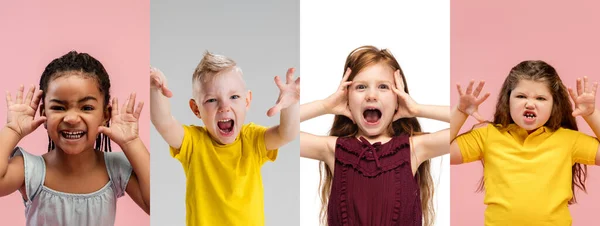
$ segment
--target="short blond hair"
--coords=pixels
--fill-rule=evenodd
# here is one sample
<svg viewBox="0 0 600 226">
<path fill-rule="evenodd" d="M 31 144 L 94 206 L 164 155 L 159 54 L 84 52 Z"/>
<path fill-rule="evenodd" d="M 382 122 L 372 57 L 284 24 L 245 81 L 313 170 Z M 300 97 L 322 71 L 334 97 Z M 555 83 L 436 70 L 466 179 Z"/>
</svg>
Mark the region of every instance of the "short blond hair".
<svg viewBox="0 0 600 226">
<path fill-rule="evenodd" d="M 206 50 L 202 59 L 196 68 L 193 74 L 193 82 L 199 81 L 202 83 L 209 81 L 216 75 L 224 71 L 235 68 L 239 70 L 236 65 L 237 65 L 235 61 L 228 57 L 221 55 L 214 54 Z"/>
</svg>

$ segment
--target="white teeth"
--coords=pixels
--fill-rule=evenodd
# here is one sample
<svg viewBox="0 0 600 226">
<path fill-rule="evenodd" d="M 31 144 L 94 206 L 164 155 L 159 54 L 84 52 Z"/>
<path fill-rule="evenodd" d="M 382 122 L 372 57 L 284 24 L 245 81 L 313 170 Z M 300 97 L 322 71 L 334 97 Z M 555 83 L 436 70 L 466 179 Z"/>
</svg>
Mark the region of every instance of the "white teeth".
<svg viewBox="0 0 600 226">
<path fill-rule="evenodd" d="M 224 122 L 222 123 L 228 122 L 233 120 L 231 119 L 225 119 L 221 120 L 218 120 L 218 122 Z"/>
<path fill-rule="evenodd" d="M 528 118 L 535 118 L 536 116 L 534 114 L 530 113 L 526 113 L 524 116 Z"/>
<path fill-rule="evenodd" d="M 71 132 L 67 131 L 63 131 L 61 132 L 64 137 L 68 139 L 78 139 L 82 137 L 85 133 L 84 131 Z"/>
</svg>

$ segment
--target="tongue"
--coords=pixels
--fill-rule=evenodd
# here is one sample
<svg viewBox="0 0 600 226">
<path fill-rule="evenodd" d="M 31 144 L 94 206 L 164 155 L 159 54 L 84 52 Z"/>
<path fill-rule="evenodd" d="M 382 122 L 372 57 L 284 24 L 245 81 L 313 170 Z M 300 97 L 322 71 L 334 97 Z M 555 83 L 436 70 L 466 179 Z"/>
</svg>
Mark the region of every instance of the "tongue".
<svg viewBox="0 0 600 226">
<path fill-rule="evenodd" d="M 230 131 L 232 129 L 233 125 L 233 120 L 229 120 L 228 122 L 218 122 L 218 125 L 219 129 L 226 131 Z"/>
<path fill-rule="evenodd" d="M 363 114 L 367 122 L 372 123 L 377 122 L 379 120 L 380 116 L 380 114 L 378 110 L 366 110 Z"/>
</svg>

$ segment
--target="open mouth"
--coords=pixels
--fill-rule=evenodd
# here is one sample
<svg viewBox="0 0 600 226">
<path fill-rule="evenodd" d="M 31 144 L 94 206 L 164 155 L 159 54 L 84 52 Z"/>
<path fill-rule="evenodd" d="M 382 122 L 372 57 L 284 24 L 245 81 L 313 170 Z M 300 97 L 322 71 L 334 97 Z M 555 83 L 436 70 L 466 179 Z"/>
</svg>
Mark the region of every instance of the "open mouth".
<svg viewBox="0 0 600 226">
<path fill-rule="evenodd" d="M 530 111 L 525 111 L 523 114 L 524 117 L 526 122 L 530 122 L 535 120 L 537 116 L 535 113 L 536 112 Z"/>
<path fill-rule="evenodd" d="M 227 135 L 229 134 L 233 131 L 234 127 L 234 120 L 232 119 L 221 119 L 223 120 L 218 120 L 217 125 L 221 133 L 225 134 L 223 135 Z"/>
<path fill-rule="evenodd" d="M 380 110 L 375 108 L 368 108 L 363 112 L 363 116 L 365 120 L 368 124 L 377 124 L 381 118 L 382 114 Z"/>
<path fill-rule="evenodd" d="M 86 133 L 85 131 L 61 131 L 60 133 L 63 138 L 71 140 L 74 140 L 82 138 Z"/>
</svg>

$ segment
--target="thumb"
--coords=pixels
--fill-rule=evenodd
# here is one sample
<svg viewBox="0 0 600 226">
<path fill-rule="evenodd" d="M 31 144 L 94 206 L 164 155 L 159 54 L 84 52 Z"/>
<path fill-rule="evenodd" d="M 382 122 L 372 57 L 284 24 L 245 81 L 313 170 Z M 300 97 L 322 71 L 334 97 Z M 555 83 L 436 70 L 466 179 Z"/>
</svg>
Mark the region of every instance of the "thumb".
<svg viewBox="0 0 600 226">
<path fill-rule="evenodd" d="M 98 128 L 98 132 L 101 133 L 105 134 L 106 135 L 110 138 L 112 138 L 112 130 L 109 128 L 105 126 L 99 126 Z"/>
<path fill-rule="evenodd" d="M 471 114 L 476 120 L 480 122 L 484 122 L 486 120 L 476 111 Z"/>
<path fill-rule="evenodd" d="M 572 116 L 575 117 L 576 117 L 582 114 L 581 110 L 580 109 L 576 109 L 572 112 Z"/>
<path fill-rule="evenodd" d="M 46 117 L 44 116 L 43 116 L 36 118 L 32 123 L 32 128 L 34 128 L 34 129 L 38 127 L 46 121 Z"/>
<path fill-rule="evenodd" d="M 268 110 L 267 115 L 267 116 L 271 117 L 277 113 L 281 110 L 281 108 L 279 104 L 276 105 Z"/>
<path fill-rule="evenodd" d="M 167 85 L 163 85 L 162 87 L 162 91 L 163 95 L 164 95 L 169 98 L 173 96 L 172 92 L 165 86 Z"/>
</svg>

